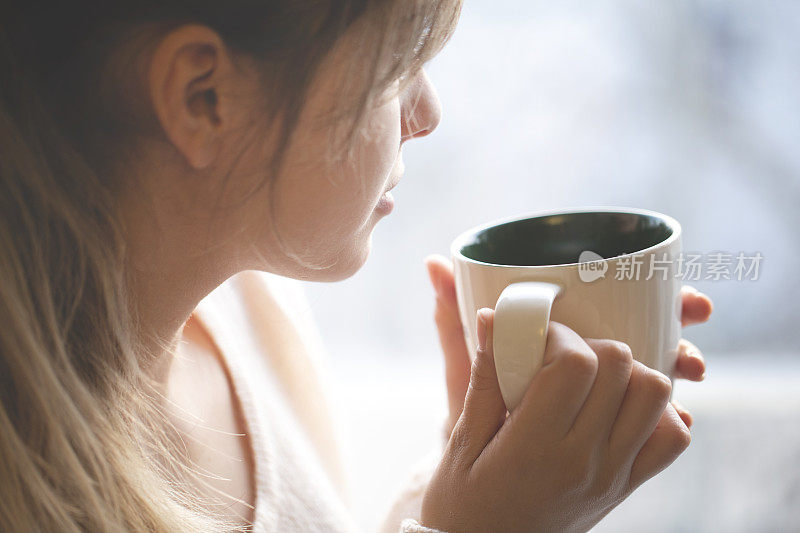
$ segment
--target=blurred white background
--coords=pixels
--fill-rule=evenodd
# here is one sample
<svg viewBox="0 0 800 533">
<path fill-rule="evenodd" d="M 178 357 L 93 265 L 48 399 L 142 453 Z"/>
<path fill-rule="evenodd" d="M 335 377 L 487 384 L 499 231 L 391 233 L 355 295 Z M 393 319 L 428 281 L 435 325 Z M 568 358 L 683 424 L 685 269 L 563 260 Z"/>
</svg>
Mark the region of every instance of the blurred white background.
<svg viewBox="0 0 800 533">
<path fill-rule="evenodd" d="M 737 0 L 546 2 L 538 0 L 467 1 L 454 39 L 427 68 L 443 103 L 443 121 L 434 135 L 405 145 L 406 175 L 394 191 L 396 210 L 377 225 L 369 262 L 352 278 L 335 284 L 304 284 L 338 381 L 361 525 L 370 532 L 412 466 L 434 443 L 445 415 L 445 392 L 441 356 L 432 318 L 433 296 L 422 261 L 428 253 L 448 254 L 449 243 L 461 231 L 491 219 L 542 209 L 586 205 L 640 206 L 669 214 L 683 223 L 685 251 L 763 254 L 758 281 L 699 281 L 693 284 L 714 298 L 715 308 L 711 323 L 684 331 L 706 354 L 710 377 L 702 384 L 680 383 L 675 394 L 695 415 L 694 443 L 672 467 L 646 484 L 597 527 L 597 531 L 795 531 L 800 529 L 800 214 L 800 3 L 792 0 L 760 2 Z"/>
</svg>

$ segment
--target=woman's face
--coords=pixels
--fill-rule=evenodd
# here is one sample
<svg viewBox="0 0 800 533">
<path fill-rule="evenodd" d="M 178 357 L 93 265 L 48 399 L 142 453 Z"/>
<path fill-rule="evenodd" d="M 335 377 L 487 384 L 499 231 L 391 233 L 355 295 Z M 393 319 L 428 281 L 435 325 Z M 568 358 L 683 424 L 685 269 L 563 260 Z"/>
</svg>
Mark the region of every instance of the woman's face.
<svg viewBox="0 0 800 533">
<path fill-rule="evenodd" d="M 340 71 L 333 60 L 322 72 L 323 83 L 312 91 L 303 116 L 298 126 L 296 141 L 289 147 L 285 168 L 275 185 L 275 225 L 263 222 L 263 212 L 254 213 L 254 220 L 264 228 L 273 229 L 286 246 L 286 251 L 303 277 L 330 280 L 341 279 L 354 273 L 366 260 L 370 248 L 372 231 L 376 224 L 391 211 L 393 200 L 387 191 L 398 183 L 403 173 L 402 146 L 405 141 L 428 134 L 435 129 L 441 118 L 440 105 L 434 89 L 423 70 L 405 91 L 372 110 L 369 114 L 365 131 L 356 135 L 353 157 L 337 162 L 326 158 L 326 150 L 332 141 L 332 133 L 329 128 L 315 128 L 314 118 L 337 104 L 334 93 L 326 88 L 328 83 L 336 82 Z M 269 246 L 264 252 L 277 253 L 269 237 L 257 237 L 257 244 Z M 390 96 L 398 89 L 396 84 L 388 90 Z"/>
<path fill-rule="evenodd" d="M 152 107 L 170 143 L 152 146 L 154 156 L 143 162 L 126 195 L 132 250 L 140 249 L 137 270 L 175 271 L 174 276 L 184 276 L 186 270 L 205 271 L 208 278 L 232 275 L 240 270 L 257 269 L 300 279 L 331 281 L 346 278 L 359 269 L 368 256 L 373 228 L 391 209 L 391 195 L 384 194 L 401 179 L 403 168 L 401 147 L 405 141 L 430 133 L 439 124 L 441 113 L 438 98 L 424 71 L 420 71 L 399 95 L 397 82 L 388 89 L 380 105 L 368 111 L 365 130 L 356 135 L 351 158 L 336 160 L 330 150 L 343 130 L 324 118 L 342 105 L 342 85 L 362 83 L 350 74 L 353 62 L 366 60 L 352 30 L 342 37 L 323 62 L 309 90 L 280 172 L 270 188 L 269 161 L 276 144 L 276 130 L 259 127 L 266 122 L 266 114 L 257 103 L 264 93 L 255 70 L 236 68 L 219 36 L 206 26 L 188 25 L 173 31 L 159 43 L 149 62 L 146 78 Z"/>
</svg>

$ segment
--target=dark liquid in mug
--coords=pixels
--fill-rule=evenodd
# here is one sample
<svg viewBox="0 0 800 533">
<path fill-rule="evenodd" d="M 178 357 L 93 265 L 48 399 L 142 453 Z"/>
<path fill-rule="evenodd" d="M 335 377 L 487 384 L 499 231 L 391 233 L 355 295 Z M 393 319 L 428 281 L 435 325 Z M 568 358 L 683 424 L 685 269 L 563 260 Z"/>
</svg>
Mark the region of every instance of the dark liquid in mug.
<svg viewBox="0 0 800 533">
<path fill-rule="evenodd" d="M 581 252 L 589 250 L 607 258 L 637 252 L 661 243 L 672 235 L 673 229 L 662 219 L 646 215 L 627 213 L 601 212 L 555 214 L 510 222 L 491 227 L 475 234 L 472 240 L 461 248 L 461 252 L 465 257 L 482 262 L 501 265 L 528 266 L 559 265 L 577 263 Z"/>
</svg>

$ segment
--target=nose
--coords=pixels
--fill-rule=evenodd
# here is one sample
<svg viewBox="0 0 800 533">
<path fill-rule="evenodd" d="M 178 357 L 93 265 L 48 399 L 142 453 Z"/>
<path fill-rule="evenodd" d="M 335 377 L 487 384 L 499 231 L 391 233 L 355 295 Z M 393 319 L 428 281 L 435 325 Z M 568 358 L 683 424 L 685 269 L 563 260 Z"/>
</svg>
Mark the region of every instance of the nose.
<svg viewBox="0 0 800 533">
<path fill-rule="evenodd" d="M 422 68 L 406 88 L 401 98 L 401 114 L 402 138 L 403 142 L 412 138 L 421 137 L 429 134 L 437 127 L 441 120 L 441 105 L 437 93 L 426 72 Z"/>
</svg>

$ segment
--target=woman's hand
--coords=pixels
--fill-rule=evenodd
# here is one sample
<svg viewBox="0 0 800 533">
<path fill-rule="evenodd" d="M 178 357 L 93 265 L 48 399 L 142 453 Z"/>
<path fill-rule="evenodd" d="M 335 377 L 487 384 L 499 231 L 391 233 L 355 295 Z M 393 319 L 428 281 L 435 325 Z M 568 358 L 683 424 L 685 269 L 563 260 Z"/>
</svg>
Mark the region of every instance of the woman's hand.
<svg viewBox="0 0 800 533">
<path fill-rule="evenodd" d="M 442 255 L 430 255 L 425 261 L 430 279 L 436 293 L 435 317 L 440 341 L 445 361 L 445 371 L 448 394 L 449 415 L 444 437 L 448 437 L 461 413 L 469 381 L 471 364 L 458 311 L 452 262 Z M 695 346 L 682 338 L 679 348 L 674 377 L 699 382 L 704 379 L 706 370 L 703 356 Z M 683 286 L 682 291 L 682 322 L 684 326 L 701 323 L 707 321 L 712 311 L 712 301 L 705 295 L 688 286 Z M 672 404 L 688 426 L 692 425 L 692 417 L 677 401 Z"/>
<path fill-rule="evenodd" d="M 506 408 L 497 382 L 492 347 L 494 311 L 485 307 L 477 312 L 479 348 L 470 373 L 470 380 L 462 412 L 455 425 L 440 462 L 423 497 L 420 520 L 423 525 L 452 533 L 464 531 L 587 531 L 642 483 L 669 465 L 690 444 L 690 431 L 669 402 L 671 383 L 668 377 L 634 360 L 628 345 L 612 340 L 583 339 L 572 330 L 555 321 L 550 324 L 542 368 L 537 372 L 518 407 L 506 417 Z"/>
</svg>

